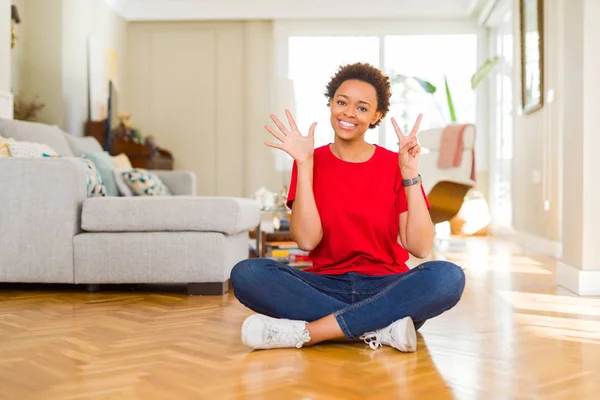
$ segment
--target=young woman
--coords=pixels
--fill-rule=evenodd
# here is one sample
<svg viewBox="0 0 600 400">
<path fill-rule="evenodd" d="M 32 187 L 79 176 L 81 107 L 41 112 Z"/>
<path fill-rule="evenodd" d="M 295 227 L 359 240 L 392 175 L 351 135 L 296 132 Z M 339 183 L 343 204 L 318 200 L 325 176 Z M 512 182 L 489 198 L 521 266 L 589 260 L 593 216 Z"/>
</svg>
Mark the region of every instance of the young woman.
<svg viewBox="0 0 600 400">
<path fill-rule="evenodd" d="M 247 318 L 242 327 L 242 342 L 253 349 L 311 346 L 323 341 L 361 338 L 374 349 L 386 344 L 404 352 L 414 352 L 416 348 L 416 330 L 426 321 L 453 307 L 460 300 L 465 284 L 465 277 L 461 268 L 447 261 L 429 261 L 410 270 L 406 265 L 410 253 L 419 258 L 427 257 L 433 245 L 434 229 L 429 213 L 429 207 L 418 172 L 420 148 L 417 138 L 421 114 L 409 135 L 404 135 L 393 118 L 392 123 L 399 139 L 399 152 L 394 152 L 364 141 L 365 132 L 377 126 L 389 110 L 391 91 L 389 78 L 368 64 L 357 63 L 342 67 L 330 81 L 325 92 L 331 112 L 331 124 L 336 135 L 333 143 L 314 149 L 315 122 L 305 136 L 301 134 L 290 112 L 286 111 L 289 128 L 274 116 L 270 116 L 279 130 L 265 127 L 280 143 L 265 143 L 286 152 L 294 159 L 288 202 L 291 211 L 290 232 L 301 249 L 308 251 L 313 267 L 301 271 L 271 259 L 255 258 L 240 262 L 232 269 L 231 278 L 235 295 L 241 303 L 258 313 Z"/>
</svg>

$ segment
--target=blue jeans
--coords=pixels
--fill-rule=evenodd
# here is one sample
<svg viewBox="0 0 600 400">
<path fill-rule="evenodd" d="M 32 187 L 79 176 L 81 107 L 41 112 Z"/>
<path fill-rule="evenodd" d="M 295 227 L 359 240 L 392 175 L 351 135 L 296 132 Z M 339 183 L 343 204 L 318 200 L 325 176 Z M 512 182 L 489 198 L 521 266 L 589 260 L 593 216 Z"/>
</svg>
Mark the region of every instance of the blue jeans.
<svg viewBox="0 0 600 400">
<path fill-rule="evenodd" d="M 340 275 L 323 275 L 302 271 L 273 260 L 264 258 L 255 258 L 242 261 L 232 269 L 231 280 L 235 295 L 242 304 L 256 312 L 273 317 L 312 322 L 333 313 L 345 336 L 349 339 L 353 339 L 365 333 L 386 327 L 395 321 L 408 316 L 412 317 L 417 329 L 428 319 L 432 318 L 448 310 L 458 303 L 464 290 L 465 276 L 461 268 L 447 261 L 432 261 L 426 262 L 405 273 L 381 276 L 371 276 L 354 273 L 348 273 Z"/>
</svg>

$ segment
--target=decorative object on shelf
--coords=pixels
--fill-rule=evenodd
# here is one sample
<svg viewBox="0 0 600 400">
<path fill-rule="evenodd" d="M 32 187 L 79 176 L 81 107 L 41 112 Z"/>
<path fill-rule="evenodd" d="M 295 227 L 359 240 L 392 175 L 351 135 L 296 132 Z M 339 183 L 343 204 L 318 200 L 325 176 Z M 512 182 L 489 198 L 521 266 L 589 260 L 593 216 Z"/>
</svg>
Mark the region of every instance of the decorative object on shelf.
<svg viewBox="0 0 600 400">
<path fill-rule="evenodd" d="M 119 114 L 119 125 L 112 130 L 111 135 L 117 138 L 125 141 L 129 141 L 140 144 L 144 144 L 145 142 L 143 137 L 140 131 L 132 126 L 131 117 L 131 113 L 124 112 Z M 145 143 L 148 144 L 147 138 Z M 156 143 L 154 141 L 152 144 Z"/>
<path fill-rule="evenodd" d="M 277 199 L 276 204 L 278 209 L 287 209 L 287 205 L 288 189 L 287 185 L 284 185 L 284 186 L 281 190 L 277 196 Z"/>
<path fill-rule="evenodd" d="M 156 169 L 173 170 L 174 158 L 170 152 L 158 146 L 155 137 L 151 136 L 144 138 L 139 130 L 132 127 L 131 122 L 131 114 L 127 113 L 121 113 L 117 127 L 111 130 L 110 135 L 107 135 L 107 121 L 88 121 L 86 128 L 86 135 L 94 137 L 103 144 L 103 148 L 113 156 L 124 154 L 128 157 L 133 168 L 148 169 Z"/>
<path fill-rule="evenodd" d="M 250 197 L 258 203 L 262 211 L 275 210 L 276 208 L 276 200 L 277 194 L 268 190 L 264 187 L 260 187 L 255 193 L 253 193 Z"/>
<path fill-rule="evenodd" d="M 11 8 L 11 49 L 15 47 L 16 42 L 17 38 L 15 28 L 15 24 L 20 24 L 21 21 L 16 5 L 12 5 Z"/>
<path fill-rule="evenodd" d="M 36 96 L 34 100 L 28 102 L 16 96 L 15 95 L 13 103 L 13 118 L 16 120 L 28 121 L 33 122 L 38 122 L 38 115 L 41 110 L 45 107 L 45 104 L 40 102 L 38 97 Z"/>
<path fill-rule="evenodd" d="M 544 49 L 543 30 L 543 0 L 520 0 L 519 2 L 521 63 L 521 92 L 522 108 L 523 114 L 528 114 L 533 112 L 542 108 L 543 104 L 544 80 L 544 59 L 543 55 Z"/>
</svg>

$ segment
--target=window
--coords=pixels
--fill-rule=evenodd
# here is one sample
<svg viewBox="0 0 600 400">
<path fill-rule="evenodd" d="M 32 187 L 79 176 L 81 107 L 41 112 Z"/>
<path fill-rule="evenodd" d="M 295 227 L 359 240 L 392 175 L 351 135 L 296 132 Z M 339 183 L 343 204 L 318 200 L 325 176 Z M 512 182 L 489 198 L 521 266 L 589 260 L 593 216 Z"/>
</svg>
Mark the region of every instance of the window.
<svg viewBox="0 0 600 400">
<path fill-rule="evenodd" d="M 317 147 L 325 145 L 333 141 L 334 135 L 330 120 L 330 115 L 327 100 L 324 94 L 327 83 L 335 73 L 339 66 L 356 62 L 367 62 L 379 68 L 379 38 L 375 37 L 290 37 L 289 42 L 289 77 L 293 80 L 296 104 L 296 117 L 300 129 L 305 135 L 312 122 L 318 122 L 315 137 L 315 146 Z M 379 134 L 378 129 L 367 131 L 366 140 L 372 143 L 377 143 Z"/>
<path fill-rule="evenodd" d="M 457 122 L 475 123 L 476 113 L 475 93 L 471 88 L 470 77 L 477 69 L 477 36 L 473 34 L 465 35 L 424 35 L 386 36 L 384 49 L 385 71 L 393 76 L 394 73 L 421 78 L 433 84 L 437 89 L 434 95 L 421 91 L 408 88 L 401 84 L 394 85 L 392 89 L 393 97 L 389 115 L 395 117 L 406 134 L 412 127 L 419 113 L 424 113 L 421 130 L 444 126 L 451 122 L 444 81 L 446 75 L 453 101 Z M 393 129 L 390 118 L 386 118 L 384 146 L 397 151 L 397 137 Z"/>
<path fill-rule="evenodd" d="M 326 85 L 340 65 L 356 62 L 367 62 L 383 70 L 388 74 L 399 74 L 418 77 L 429 81 L 438 88 L 434 95 L 407 88 L 400 84 L 394 84 L 391 110 L 382 125 L 366 133 L 365 140 L 371 143 L 377 143 L 397 152 L 397 138 L 390 121 L 391 115 L 410 130 L 419 112 L 425 115 L 420 129 L 445 126 L 450 121 L 443 76 L 447 77 L 454 103 L 458 122 L 475 122 L 475 95 L 470 86 L 470 78 L 477 68 L 477 34 L 437 34 L 432 35 L 341 36 L 293 36 L 288 38 L 288 76 L 293 81 L 296 107 L 296 119 L 303 134 L 314 121 L 318 122 L 315 138 L 315 146 L 321 146 L 333 141 L 333 132 L 329 119 L 329 111 L 324 93 Z"/>
</svg>

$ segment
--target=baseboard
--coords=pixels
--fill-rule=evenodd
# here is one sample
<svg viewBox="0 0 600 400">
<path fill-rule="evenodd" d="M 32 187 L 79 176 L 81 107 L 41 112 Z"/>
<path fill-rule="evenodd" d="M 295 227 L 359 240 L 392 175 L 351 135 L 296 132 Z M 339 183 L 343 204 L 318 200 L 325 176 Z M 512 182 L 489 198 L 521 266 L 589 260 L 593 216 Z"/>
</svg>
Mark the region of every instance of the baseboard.
<svg viewBox="0 0 600 400">
<path fill-rule="evenodd" d="M 521 246 L 527 251 L 533 252 L 554 258 L 559 259 L 562 257 L 562 243 L 554 241 L 524 232 L 517 231 L 513 229 L 504 227 L 498 227 L 493 225 L 489 228 L 492 235 L 512 241 Z"/>
<path fill-rule="evenodd" d="M 559 261 L 556 262 L 556 284 L 572 292 L 582 296 L 596 296 L 600 295 L 600 270 L 582 270 Z"/>
</svg>

